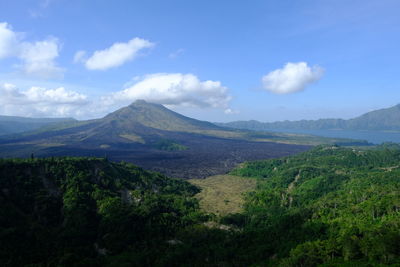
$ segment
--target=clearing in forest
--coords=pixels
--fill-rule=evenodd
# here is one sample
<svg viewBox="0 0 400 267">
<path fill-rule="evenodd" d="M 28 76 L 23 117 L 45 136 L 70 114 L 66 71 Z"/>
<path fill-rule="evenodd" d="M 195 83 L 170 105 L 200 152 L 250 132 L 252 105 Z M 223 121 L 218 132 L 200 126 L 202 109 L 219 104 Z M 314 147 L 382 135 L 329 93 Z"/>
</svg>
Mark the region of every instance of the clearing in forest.
<svg viewBox="0 0 400 267">
<path fill-rule="evenodd" d="M 201 188 L 201 192 L 196 195 L 200 202 L 200 206 L 204 211 L 220 215 L 226 215 L 230 213 L 237 213 L 242 211 L 244 200 L 244 193 L 254 190 L 258 181 L 253 178 L 247 178 L 230 175 L 217 175 L 215 176 L 211 176 L 205 179 L 192 179 L 188 181 Z"/>
</svg>

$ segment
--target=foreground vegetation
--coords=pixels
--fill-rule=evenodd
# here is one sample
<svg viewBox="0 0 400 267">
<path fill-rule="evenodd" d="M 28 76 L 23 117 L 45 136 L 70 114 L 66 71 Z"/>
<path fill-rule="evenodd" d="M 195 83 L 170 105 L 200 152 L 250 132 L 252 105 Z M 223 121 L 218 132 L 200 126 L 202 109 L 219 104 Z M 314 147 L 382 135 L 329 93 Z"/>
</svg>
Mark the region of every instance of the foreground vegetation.
<svg viewBox="0 0 400 267">
<path fill-rule="evenodd" d="M 0 160 L 0 266 L 24 266 L 30 264 L 41 266 L 86 266 L 103 264 L 107 265 L 125 261 L 113 258 L 123 256 L 125 252 L 130 251 L 127 262 L 147 264 L 148 251 L 155 251 L 167 245 L 167 241 L 175 236 L 176 231 L 200 220 L 197 201 L 190 197 L 199 191 L 198 189 L 185 181 L 170 179 L 158 174 L 150 173 L 132 165 L 111 163 L 104 159 L 77 158 L 50 159 L 10 160 Z"/>
<path fill-rule="evenodd" d="M 217 226 L 205 223 L 209 217 L 200 212 L 198 201 L 193 196 L 199 191 L 196 187 L 180 180 L 169 179 L 161 175 L 146 172 L 132 165 L 111 163 L 103 159 L 87 159 L 79 158 L 15 160 L 0 160 L 0 244 L 0 266 L 18 266 L 30 264 L 38 266 L 64 266 L 68 265 L 97 266 L 400 266 L 400 148 L 396 145 L 385 145 L 375 149 L 363 150 L 326 146 L 322 146 L 296 156 L 247 163 L 232 171 L 232 175 L 247 177 L 237 179 L 258 180 L 258 187 L 246 195 L 242 212 L 219 217 Z"/>
<path fill-rule="evenodd" d="M 234 170 L 233 174 L 244 176 L 259 177 L 265 181 L 258 190 L 248 195 L 245 212 L 239 222 L 245 227 L 244 237 L 252 243 L 252 257 L 261 259 L 263 255 L 271 255 L 265 263 L 286 266 L 312 266 L 323 264 L 327 266 L 347 264 L 349 266 L 400 264 L 400 151 L 398 145 L 386 145 L 376 150 L 361 151 L 336 147 L 320 147 L 297 156 L 280 159 L 247 163 L 241 168 Z"/>
</svg>

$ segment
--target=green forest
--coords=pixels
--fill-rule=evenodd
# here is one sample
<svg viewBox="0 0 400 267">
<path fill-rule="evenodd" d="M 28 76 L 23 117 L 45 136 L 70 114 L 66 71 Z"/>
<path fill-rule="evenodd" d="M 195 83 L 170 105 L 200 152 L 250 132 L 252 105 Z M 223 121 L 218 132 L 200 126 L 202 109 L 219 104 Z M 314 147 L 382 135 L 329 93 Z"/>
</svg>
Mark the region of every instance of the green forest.
<svg viewBox="0 0 400 267">
<path fill-rule="evenodd" d="M 197 188 L 182 180 L 170 179 L 158 174 L 147 172 L 130 164 L 109 162 L 105 159 L 85 158 L 47 158 L 49 159 L 9 160 L 0 160 L 0 211 L 0 266 L 87 266 L 112 265 L 123 266 L 125 253 L 129 252 L 126 262 L 148 266 L 154 258 L 149 256 L 168 245 L 168 240 L 172 239 L 178 230 L 201 220 L 201 215 L 198 210 L 198 203 L 191 196 L 198 192 Z"/>
<path fill-rule="evenodd" d="M 280 159 L 247 163 L 231 172 L 236 175 L 257 177 L 263 181 L 258 189 L 247 196 L 246 212 L 241 217 L 247 237 L 256 245 L 251 248 L 255 258 L 260 259 L 259 263 L 276 266 L 400 266 L 400 151 L 398 146 L 387 144 L 373 150 L 364 151 L 333 146 L 329 147 L 320 147 L 296 156 Z M 262 255 L 270 255 L 269 261 L 263 262 Z"/>
<path fill-rule="evenodd" d="M 203 212 L 194 196 L 200 189 L 184 181 L 145 171 L 131 164 L 110 162 L 106 159 L 86 158 L 60 158 L 0 160 L 0 266 L 400 266 L 400 146 L 392 144 L 385 144 L 377 147 L 365 149 L 330 146 L 320 146 L 296 156 L 245 163 L 232 170 L 230 174 L 257 180 L 257 188 L 246 194 L 243 212 L 220 217 Z"/>
</svg>

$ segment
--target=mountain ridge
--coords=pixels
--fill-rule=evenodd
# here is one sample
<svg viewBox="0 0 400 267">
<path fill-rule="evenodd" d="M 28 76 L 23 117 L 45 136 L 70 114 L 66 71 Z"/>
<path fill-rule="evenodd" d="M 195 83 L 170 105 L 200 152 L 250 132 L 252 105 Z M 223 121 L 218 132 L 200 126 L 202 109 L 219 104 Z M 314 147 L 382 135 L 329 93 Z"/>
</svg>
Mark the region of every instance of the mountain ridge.
<svg viewBox="0 0 400 267">
<path fill-rule="evenodd" d="M 400 131 L 400 104 L 387 108 L 371 111 L 354 118 L 346 120 L 344 119 L 329 119 L 308 120 L 290 121 L 264 122 L 260 122 L 255 120 L 243 121 L 236 121 L 225 123 L 216 123 L 216 125 L 223 127 L 228 127 L 237 129 L 258 130 L 256 131 L 275 130 L 275 129 L 282 130 L 296 129 L 307 130 L 369 130 L 388 131 L 392 130 L 396 131 Z"/>
<path fill-rule="evenodd" d="M 77 121 L 73 118 L 32 118 L 16 116 L 10 116 L 0 115 L 0 136 L 3 135 L 13 134 L 36 130 L 46 126 L 54 125 L 60 123 L 72 122 Z"/>
</svg>

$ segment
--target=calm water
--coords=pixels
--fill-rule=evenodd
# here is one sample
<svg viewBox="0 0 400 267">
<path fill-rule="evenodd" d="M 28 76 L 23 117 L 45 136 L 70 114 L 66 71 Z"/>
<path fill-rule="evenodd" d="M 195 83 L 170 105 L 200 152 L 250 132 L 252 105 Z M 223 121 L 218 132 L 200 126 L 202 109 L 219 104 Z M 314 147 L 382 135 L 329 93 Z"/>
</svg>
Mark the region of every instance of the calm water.
<svg viewBox="0 0 400 267">
<path fill-rule="evenodd" d="M 278 130 L 273 130 L 276 132 L 285 132 L 292 133 L 307 134 L 320 136 L 327 137 L 346 138 L 366 140 L 371 143 L 378 144 L 385 142 L 393 142 L 400 143 L 400 132 L 392 132 L 370 131 L 362 131 L 340 130 L 295 130 L 291 129 L 291 130 L 280 129 Z"/>
</svg>

